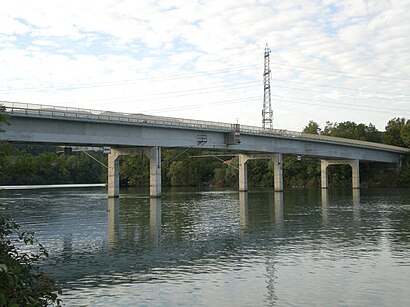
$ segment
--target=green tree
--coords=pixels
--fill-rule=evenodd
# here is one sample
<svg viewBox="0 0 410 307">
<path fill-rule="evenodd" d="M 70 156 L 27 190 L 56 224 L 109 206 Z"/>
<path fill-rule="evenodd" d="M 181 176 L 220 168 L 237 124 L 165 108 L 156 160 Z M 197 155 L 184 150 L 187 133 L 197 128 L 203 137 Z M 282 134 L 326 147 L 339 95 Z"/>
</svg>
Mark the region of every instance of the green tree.
<svg viewBox="0 0 410 307">
<path fill-rule="evenodd" d="M 402 128 L 405 124 L 405 119 L 403 118 L 394 118 L 389 121 L 385 127 L 385 131 L 382 138 L 383 142 L 383 143 L 387 144 L 392 145 L 403 147 L 405 146 L 401 136 L 401 130 Z"/>
<path fill-rule="evenodd" d="M 222 166 L 224 167 L 219 167 L 214 169 L 214 172 L 213 185 L 217 187 L 225 187 L 226 185 L 226 172 L 228 167 L 225 165 Z"/>
<path fill-rule="evenodd" d="M 226 161 L 225 164 L 227 167 L 225 173 L 225 185 L 228 186 L 232 187 L 234 186 L 238 186 L 239 177 L 238 164 L 238 158 L 234 157 L 231 161 Z"/>
<path fill-rule="evenodd" d="M 403 124 L 400 131 L 400 136 L 403 143 L 405 145 L 408 147 L 410 147 L 410 120 L 407 120 L 406 124 Z"/>
<path fill-rule="evenodd" d="M 9 122 L 9 117 L 5 112 L 5 106 L 1 105 L 0 106 L 0 124 L 3 123 L 4 123 L 8 124 Z M 4 132 L 5 131 L 1 128 L 0 127 L 0 132 Z"/>
<path fill-rule="evenodd" d="M 310 120 L 308 125 L 304 128 L 302 132 L 312 134 L 320 134 L 321 129 L 320 129 L 318 124 L 315 121 L 311 120 Z"/>
<path fill-rule="evenodd" d="M 381 142 L 381 134 L 371 122 L 369 125 L 361 124 L 356 124 L 355 122 L 347 121 L 339 123 L 335 123 L 327 122 L 323 134 L 331 136 L 346 138 L 355 139 L 364 141 Z"/>
<path fill-rule="evenodd" d="M 182 161 L 173 161 L 170 167 L 168 173 L 169 178 L 170 176 L 171 185 L 174 186 L 189 186 L 190 184 L 190 177 L 189 170 L 186 164 Z"/>
</svg>

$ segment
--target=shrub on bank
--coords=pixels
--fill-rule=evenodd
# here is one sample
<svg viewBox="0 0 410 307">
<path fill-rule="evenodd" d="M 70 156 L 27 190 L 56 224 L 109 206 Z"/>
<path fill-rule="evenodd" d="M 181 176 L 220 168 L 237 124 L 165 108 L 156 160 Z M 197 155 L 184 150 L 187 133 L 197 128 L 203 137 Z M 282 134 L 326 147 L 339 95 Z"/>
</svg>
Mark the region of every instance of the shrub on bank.
<svg viewBox="0 0 410 307">
<path fill-rule="evenodd" d="M 44 248 L 35 238 L 33 233 L 20 231 L 19 225 L 12 221 L 0 216 L 0 306 L 47 306 L 52 305 L 57 306 L 61 306 L 61 301 L 57 295 L 62 293 L 58 288 L 53 280 L 36 268 L 35 263 L 41 259 L 49 256 Z M 36 248 L 35 252 L 23 250 L 32 250 L 31 246 Z"/>
</svg>

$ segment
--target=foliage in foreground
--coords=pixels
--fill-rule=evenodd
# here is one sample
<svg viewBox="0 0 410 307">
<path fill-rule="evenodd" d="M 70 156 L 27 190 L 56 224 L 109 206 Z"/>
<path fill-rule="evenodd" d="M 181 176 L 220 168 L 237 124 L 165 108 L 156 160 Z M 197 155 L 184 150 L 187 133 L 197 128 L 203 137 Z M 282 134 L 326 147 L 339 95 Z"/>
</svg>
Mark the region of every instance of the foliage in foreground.
<svg viewBox="0 0 410 307">
<path fill-rule="evenodd" d="M 0 216 L 0 306 L 49 306 L 47 305 L 61 306 L 61 301 L 57 295 L 62 293 L 57 287 L 52 279 L 45 274 L 38 271 L 35 263 L 41 259 L 49 256 L 44 248 L 35 238 L 33 233 L 20 231 L 19 225 Z M 35 252 L 25 250 L 33 250 L 35 248 Z"/>
</svg>

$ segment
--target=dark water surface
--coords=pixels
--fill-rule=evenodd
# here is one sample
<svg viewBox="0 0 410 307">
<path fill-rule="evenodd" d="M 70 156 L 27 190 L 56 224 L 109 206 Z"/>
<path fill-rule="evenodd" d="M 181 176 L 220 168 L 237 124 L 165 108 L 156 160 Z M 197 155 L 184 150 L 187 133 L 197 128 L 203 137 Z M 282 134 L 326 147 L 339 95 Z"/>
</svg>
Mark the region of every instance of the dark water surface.
<svg viewBox="0 0 410 307">
<path fill-rule="evenodd" d="M 33 231 L 50 253 L 50 260 L 42 266 L 63 288 L 63 300 L 66 306 L 303 306 L 410 306 L 410 190 L 401 189 L 352 191 L 348 190 L 287 190 L 281 194 L 261 189 L 244 193 L 228 191 L 166 190 L 161 200 L 149 199 L 147 191 L 124 190 L 119 200 L 107 200 L 105 188 L 90 189 L 2 191 L 0 209 L 4 214 L 14 217 L 24 230 Z"/>
</svg>

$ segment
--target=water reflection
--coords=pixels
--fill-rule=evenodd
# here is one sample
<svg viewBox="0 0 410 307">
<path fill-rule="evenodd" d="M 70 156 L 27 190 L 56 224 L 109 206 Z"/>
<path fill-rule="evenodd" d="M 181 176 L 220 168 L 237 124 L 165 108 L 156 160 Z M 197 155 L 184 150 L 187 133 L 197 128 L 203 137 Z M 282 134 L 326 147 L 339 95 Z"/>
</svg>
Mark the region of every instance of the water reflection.
<svg viewBox="0 0 410 307">
<path fill-rule="evenodd" d="M 273 251 L 271 251 L 267 258 L 266 265 L 266 284 L 267 293 L 265 301 L 266 302 L 268 306 L 275 306 L 277 303 L 278 298 L 276 293 L 275 284 L 277 283 L 277 279 L 278 279 L 275 267 L 275 261 L 276 253 Z"/>
<path fill-rule="evenodd" d="M 239 192 L 239 197 L 240 217 L 240 227 L 242 231 L 246 229 L 247 225 L 248 217 L 248 192 Z"/>
<path fill-rule="evenodd" d="M 155 246 L 159 246 L 160 242 L 161 232 L 161 198 L 150 198 L 150 240 L 152 245 Z"/>
<path fill-rule="evenodd" d="M 321 208 L 322 216 L 322 221 L 323 225 L 327 225 L 329 221 L 328 211 L 329 205 L 329 190 L 327 189 L 321 189 L 321 202 L 322 204 Z"/>
<path fill-rule="evenodd" d="M 71 257 L 73 250 L 73 241 L 72 234 L 66 234 L 65 236 L 64 234 L 63 243 L 62 254 L 61 254 L 63 261 L 68 261 Z"/>
<path fill-rule="evenodd" d="M 387 199 L 384 192 L 355 191 L 293 190 L 281 193 L 253 191 L 240 193 L 229 191 L 173 192 L 158 199 L 150 199 L 144 194 L 126 194 L 120 199 L 106 199 L 104 195 L 53 193 L 46 195 L 20 195 L 3 199 L 1 207 L 15 216 L 17 221 L 39 234 L 39 239 L 49 249 L 51 262 L 43 267 L 64 286 L 67 305 L 96 305 L 111 302 L 118 305 L 183 305 L 249 305 L 302 305 L 301 301 L 313 301 L 319 305 L 331 305 L 335 296 L 347 305 L 371 305 L 381 299 L 388 305 L 399 305 L 409 299 L 407 292 L 410 277 L 410 194 L 392 193 Z M 395 284 L 385 284 L 386 279 L 395 279 Z M 86 301 L 99 296 L 100 301 Z"/>
<path fill-rule="evenodd" d="M 360 189 L 353 189 L 352 201 L 353 207 L 353 217 L 356 222 L 360 220 Z"/>
<path fill-rule="evenodd" d="M 283 231 L 284 225 L 284 205 L 283 192 L 274 192 L 275 215 L 275 221 L 276 229 L 280 231 L 280 232 Z"/>
<path fill-rule="evenodd" d="M 107 222 L 108 229 L 107 234 L 108 232 L 108 248 L 111 249 L 115 249 L 118 247 L 119 239 L 119 210 L 120 202 L 119 198 L 110 198 L 112 197 L 108 198 L 108 210 L 107 208 L 108 216 L 108 224 Z"/>
</svg>

